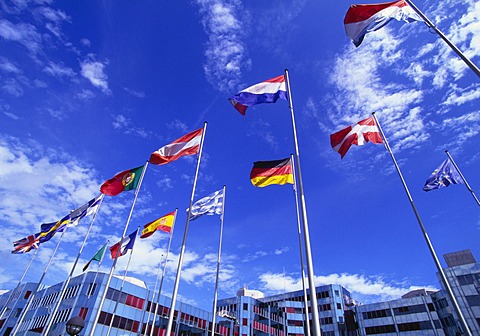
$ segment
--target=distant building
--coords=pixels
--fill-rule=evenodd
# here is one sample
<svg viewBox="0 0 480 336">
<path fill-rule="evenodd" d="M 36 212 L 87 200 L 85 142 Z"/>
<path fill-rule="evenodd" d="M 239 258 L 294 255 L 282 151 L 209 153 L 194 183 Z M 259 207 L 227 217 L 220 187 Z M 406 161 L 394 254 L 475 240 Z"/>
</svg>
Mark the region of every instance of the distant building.
<svg viewBox="0 0 480 336">
<path fill-rule="evenodd" d="M 315 287 L 322 336 L 415 335 L 458 336 L 459 332 L 458 319 L 445 290 L 435 292 L 419 289 L 407 293 L 397 300 L 367 304 L 361 304 L 355 301 L 348 290 L 339 285 L 327 285 Z M 215 335 L 232 336 L 307 336 L 307 324 L 312 328 L 311 311 L 306 319 L 304 292 L 302 290 L 267 297 L 260 291 L 241 288 L 234 297 L 217 300 Z M 127 278 L 122 288 L 122 279 L 113 277 L 98 319 L 95 335 L 106 335 L 111 324 L 111 335 L 149 335 L 155 308 L 157 295 L 148 290 L 143 281 L 133 278 Z M 88 272 L 71 279 L 48 336 L 65 335 L 65 321 L 74 316 L 80 316 L 86 323 L 81 335 L 89 335 L 106 285 L 108 274 Z M 480 266 L 469 250 L 444 255 L 448 266 L 444 271 L 473 336 L 480 335 Z M 35 296 L 16 335 L 41 335 L 60 294 L 63 282 L 41 289 Z M 212 328 L 212 313 L 177 301 L 172 334 L 177 335 L 209 336 Z M 0 295 L 0 336 L 10 335 L 37 284 L 26 282 L 13 291 Z M 153 336 L 164 336 L 167 325 L 171 298 L 161 295 L 158 301 L 157 316 Z M 307 301 L 310 308 L 310 291 L 307 289 Z M 117 312 L 113 314 L 117 302 Z"/>
</svg>

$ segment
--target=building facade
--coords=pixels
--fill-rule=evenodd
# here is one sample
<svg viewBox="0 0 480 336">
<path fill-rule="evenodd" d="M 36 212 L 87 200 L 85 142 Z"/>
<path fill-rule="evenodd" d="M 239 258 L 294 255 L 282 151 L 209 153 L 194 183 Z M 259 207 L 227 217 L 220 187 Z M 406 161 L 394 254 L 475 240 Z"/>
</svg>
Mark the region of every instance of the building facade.
<svg viewBox="0 0 480 336">
<path fill-rule="evenodd" d="M 153 335 L 164 335 L 167 324 L 167 319 L 171 305 L 171 299 L 161 294 L 158 302 L 152 299 L 158 297 L 157 293 L 153 293 L 147 289 L 144 283 L 138 279 L 128 278 L 123 283 L 121 278 L 113 277 L 108 288 L 95 331 L 94 335 L 150 335 L 155 308 L 157 312 L 154 328 Z M 73 316 L 80 316 L 86 323 L 80 335 L 90 335 L 106 284 L 108 275 L 104 273 L 87 272 L 70 280 L 63 299 L 55 316 L 48 335 L 64 335 L 66 322 Z M 41 290 L 37 292 L 20 326 L 16 335 L 41 335 L 60 295 L 63 286 L 63 282 Z M 181 302 L 177 302 L 174 315 L 173 334 L 178 335 L 207 335 L 211 327 L 212 313 Z M 9 301 L 7 308 L 0 321 L 0 335 L 10 335 L 19 319 L 21 312 L 32 292 L 36 288 L 36 284 L 28 283 L 19 287 L 8 301 L 9 293 L 2 294 L 0 301 L 4 305 Z M 223 318 L 219 317 L 215 330 L 217 335 L 229 335 L 229 329 Z"/>
<path fill-rule="evenodd" d="M 354 300 L 348 290 L 339 285 L 326 285 L 315 288 L 322 336 L 417 335 L 458 336 L 461 329 L 456 314 L 445 290 L 434 292 L 415 290 L 404 295 L 401 299 L 368 304 L 360 304 Z M 51 325 L 48 335 L 65 335 L 65 323 L 73 316 L 80 316 L 86 323 L 80 335 L 91 335 L 97 315 L 98 317 L 94 335 L 150 335 L 153 326 L 153 336 L 163 336 L 167 327 L 171 298 L 148 290 L 143 282 L 134 278 L 112 278 L 103 304 L 100 309 L 101 298 L 105 292 L 108 275 L 104 273 L 87 272 L 71 279 Z M 310 291 L 296 291 L 267 297 L 260 291 L 241 288 L 235 297 L 217 300 L 215 335 L 234 336 L 307 336 L 312 328 L 310 308 Z M 42 335 L 59 298 L 64 282 L 46 288 L 42 288 L 34 294 L 38 284 L 32 283 L 22 284 L 15 289 L 0 296 L 0 335 L 10 335 L 18 323 L 24 309 L 30 300 L 29 308 L 20 324 L 16 335 Z M 480 267 L 469 250 L 444 255 L 448 266 L 444 271 L 472 335 L 480 335 Z M 210 335 L 212 327 L 212 313 L 177 301 L 172 332 L 173 335 Z M 156 320 L 152 321 L 156 310 Z"/>
</svg>

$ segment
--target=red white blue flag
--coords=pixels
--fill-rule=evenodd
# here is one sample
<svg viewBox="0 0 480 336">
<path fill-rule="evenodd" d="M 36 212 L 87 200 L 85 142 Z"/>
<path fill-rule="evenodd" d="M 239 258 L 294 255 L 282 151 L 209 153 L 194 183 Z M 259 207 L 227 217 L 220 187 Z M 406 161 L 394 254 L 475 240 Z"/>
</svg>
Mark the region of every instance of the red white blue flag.
<svg viewBox="0 0 480 336">
<path fill-rule="evenodd" d="M 124 237 L 121 241 L 110 247 L 111 258 L 114 259 L 116 258 L 118 253 L 118 257 L 125 255 L 128 251 L 129 250 L 133 249 L 133 248 L 137 234 L 138 229 L 132 233 L 128 236 Z"/>
<path fill-rule="evenodd" d="M 279 98 L 287 100 L 286 83 L 285 75 L 282 75 L 277 77 L 267 80 L 249 87 L 241 91 L 229 99 L 237 111 L 244 115 L 248 107 L 258 104 L 265 103 L 275 103 Z"/>
<path fill-rule="evenodd" d="M 400 21 L 412 22 L 415 21 L 423 21 L 422 19 L 408 3 L 404 0 L 377 4 L 357 4 L 351 5 L 344 19 L 344 24 L 347 36 L 350 38 L 357 47 L 361 44 L 366 34 L 380 29 L 393 19 Z"/>
<path fill-rule="evenodd" d="M 19 254 L 28 253 L 32 248 L 34 249 L 38 249 L 39 245 L 38 232 L 37 234 L 31 235 L 17 241 L 13 242 L 14 248 L 15 249 L 10 252 L 13 254 Z"/>
</svg>

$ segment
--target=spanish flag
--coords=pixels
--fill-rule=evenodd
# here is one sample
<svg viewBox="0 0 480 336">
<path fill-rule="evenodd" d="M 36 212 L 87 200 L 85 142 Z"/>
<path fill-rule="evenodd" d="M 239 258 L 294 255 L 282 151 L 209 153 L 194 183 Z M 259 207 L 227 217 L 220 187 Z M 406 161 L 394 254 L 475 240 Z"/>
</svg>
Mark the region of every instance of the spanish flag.
<svg viewBox="0 0 480 336">
<path fill-rule="evenodd" d="M 253 185 L 259 187 L 264 187 L 273 184 L 277 184 L 282 185 L 287 183 L 292 184 L 294 183 L 293 178 L 293 171 L 290 157 L 286 159 L 271 161 L 258 161 L 254 163 L 254 166 L 250 174 L 250 178 Z"/>
<path fill-rule="evenodd" d="M 156 230 L 163 231 L 169 233 L 171 233 L 175 216 L 175 212 L 172 212 L 168 214 L 149 223 L 145 224 L 141 234 L 140 238 L 147 238 L 153 234 Z"/>
</svg>

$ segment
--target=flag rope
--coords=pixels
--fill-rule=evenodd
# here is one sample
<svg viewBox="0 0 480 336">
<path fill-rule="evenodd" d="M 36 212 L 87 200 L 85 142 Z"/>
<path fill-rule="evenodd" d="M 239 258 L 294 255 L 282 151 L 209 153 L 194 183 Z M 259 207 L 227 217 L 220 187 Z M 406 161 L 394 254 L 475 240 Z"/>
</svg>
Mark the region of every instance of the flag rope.
<svg viewBox="0 0 480 336">
<path fill-rule="evenodd" d="M 179 284 L 181 272 L 182 265 L 184 256 L 189 225 L 192 210 L 192 206 L 195 193 L 196 186 L 200 165 L 205 135 L 206 132 L 207 122 L 205 122 L 204 125 L 199 151 L 194 179 L 192 189 L 186 222 L 182 244 L 178 262 L 177 272 L 173 291 L 171 300 L 172 300 L 168 318 L 168 323 L 166 331 L 166 335 L 170 335 L 172 328 L 173 324 L 175 307 Z"/>
<path fill-rule="evenodd" d="M 306 204 L 301 173 L 299 148 L 298 144 L 294 113 L 288 70 L 285 69 L 286 82 L 287 86 L 287 95 L 289 107 L 291 113 L 292 127 L 294 139 L 295 155 L 296 163 L 298 171 L 298 185 L 300 196 L 300 203 L 301 207 L 304 238 L 306 255 L 307 266 L 309 285 L 310 293 L 316 293 L 315 284 L 315 280 L 312 257 L 308 225 L 308 220 L 306 210 Z M 313 324 L 314 329 L 312 333 L 316 336 L 321 336 L 317 299 L 316 295 L 310 295 L 310 299 Z"/>
<path fill-rule="evenodd" d="M 480 206 L 480 202 L 479 200 L 463 175 L 453 159 L 448 150 L 445 151 L 445 152 L 448 157 L 457 171 L 464 182 L 466 187 L 470 192 L 478 205 Z"/>
<path fill-rule="evenodd" d="M 396 169 L 402 183 L 419 225 L 434 261 L 441 278 L 441 280 L 445 287 L 449 297 L 453 305 L 461 324 L 463 331 L 466 335 L 471 336 L 471 334 L 466 321 L 463 315 L 444 272 L 428 235 L 421 219 L 405 181 L 392 151 L 384 134 L 377 117 L 376 117 L 375 112 L 372 114 L 374 118 L 381 135 L 384 141 L 384 145 L 391 157 Z"/>
<path fill-rule="evenodd" d="M 294 182 L 293 187 L 296 209 L 297 225 L 299 245 L 299 252 L 301 265 L 302 279 L 302 283 L 304 298 L 304 314 L 305 320 L 304 329 L 306 332 L 306 336 L 310 336 L 310 324 L 308 304 L 308 299 L 306 287 L 306 282 L 304 262 L 303 252 L 302 235 L 300 213 L 297 190 L 296 181 L 296 173 L 295 166 L 293 158 L 293 155 L 291 155 L 292 167 L 293 178 Z"/>
<path fill-rule="evenodd" d="M 22 324 L 28 310 L 33 302 L 33 299 L 36 295 L 50 266 L 53 260 L 53 258 L 56 253 L 64 235 L 68 228 L 68 226 L 66 226 L 62 233 L 54 250 L 49 260 L 39 281 L 36 286 L 34 291 L 31 294 L 24 308 L 23 309 L 22 313 L 17 322 L 11 334 L 14 335 L 18 332 L 21 324 Z M 31 319 L 31 322 L 33 322 L 34 314 Z"/>
<path fill-rule="evenodd" d="M 425 16 L 423 12 L 422 12 L 409 0 L 405 0 L 422 18 L 425 22 L 428 27 L 433 29 L 447 44 L 451 48 L 466 64 L 479 78 L 480 76 L 480 71 L 478 67 L 458 49 L 440 30 Z"/>
<path fill-rule="evenodd" d="M 218 284 L 220 267 L 221 255 L 222 243 L 223 235 L 224 217 L 224 213 L 226 193 L 226 186 L 224 186 L 222 196 L 223 194 L 222 205 L 222 212 L 220 218 L 220 225 L 219 244 L 217 258 L 216 279 L 215 283 L 214 296 L 212 314 L 212 325 L 211 336 L 215 336 L 215 326 L 216 312 L 216 308 L 218 292 Z"/>
<path fill-rule="evenodd" d="M 54 317 L 58 310 L 63 299 L 63 297 L 67 289 L 69 283 L 72 277 L 82 252 L 90 233 L 96 218 L 98 212 L 103 202 L 104 196 L 105 195 L 101 194 L 100 202 L 91 221 L 88 229 L 82 244 L 77 255 L 77 257 L 68 276 L 63 285 L 57 300 L 55 304 L 54 310 L 50 314 L 45 327 L 41 334 L 47 335 L 54 322 Z"/>
<path fill-rule="evenodd" d="M 157 312 L 161 294 L 163 285 L 163 283 L 166 271 L 169 252 L 170 252 L 171 244 L 173 236 L 173 231 L 174 231 L 178 208 L 176 208 L 174 216 L 174 220 L 172 224 L 172 228 L 170 234 L 169 242 L 167 248 L 162 275 L 156 300 L 154 313 L 152 321 L 152 326 L 150 330 L 150 336 L 153 336 L 154 329 L 155 325 L 155 321 L 157 316 Z"/>
<path fill-rule="evenodd" d="M 97 312 L 93 321 L 93 325 L 89 335 L 93 336 L 100 316 L 102 307 L 107 293 L 116 264 L 120 253 L 116 253 L 115 258 L 112 264 L 105 287 L 104 291 L 100 300 Z M 122 235 L 120 242 L 124 240 L 128 227 L 136 202 L 143 180 L 146 171 L 148 166 L 148 161 L 146 161 L 136 189 L 135 190 L 134 198 Z"/>
</svg>

